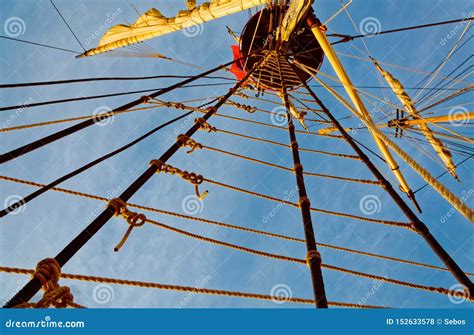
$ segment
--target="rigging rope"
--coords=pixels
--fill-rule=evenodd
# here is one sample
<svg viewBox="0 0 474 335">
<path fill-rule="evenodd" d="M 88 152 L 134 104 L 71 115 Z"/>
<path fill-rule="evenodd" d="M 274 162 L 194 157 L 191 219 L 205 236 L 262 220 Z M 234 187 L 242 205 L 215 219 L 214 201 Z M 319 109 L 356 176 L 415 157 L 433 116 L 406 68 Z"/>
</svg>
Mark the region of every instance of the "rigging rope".
<svg viewBox="0 0 474 335">
<path fill-rule="evenodd" d="M 43 185 L 40 190 L 35 191 L 17 202 L 0 211 L 0 217 L 7 215 L 10 211 L 14 210 L 15 206 L 20 206 L 27 203 L 57 185 L 79 174 L 111 157 L 112 157 L 124 151 L 145 139 L 153 134 L 159 130 L 179 120 L 184 118 L 193 112 L 189 112 L 182 115 L 164 123 L 154 128 L 148 132 L 125 145 L 105 155 L 100 157 L 77 169 L 59 178 L 52 182 L 47 185 Z"/>
<path fill-rule="evenodd" d="M 142 90 L 123 92 L 107 94 L 90 96 L 73 98 L 62 99 L 56 100 L 46 101 L 34 103 L 28 103 L 20 105 L 8 106 L 4 107 L 0 107 L 0 111 L 15 110 L 17 109 L 22 110 L 29 108 L 47 105 L 88 100 L 89 100 L 128 95 L 166 90 L 169 87 L 163 87 L 159 88 Z M 207 84 L 202 84 L 182 85 L 174 89 L 191 88 L 200 87 L 217 86 L 228 85 L 232 83 L 209 83 Z M 190 77 L 186 81 L 191 79 L 194 77 Z"/>
<path fill-rule="evenodd" d="M 57 80 L 53 81 L 33 82 L 20 83 L 4 84 L 0 84 L 0 88 L 16 88 L 20 87 L 43 86 L 58 85 L 63 84 L 80 83 L 84 82 L 107 81 L 134 81 L 139 80 L 162 79 L 168 78 L 171 79 L 178 79 L 189 78 L 192 76 L 178 75 L 158 75 L 154 76 L 148 76 L 126 77 L 103 77 L 83 78 L 77 79 Z M 230 78 L 218 76 L 205 76 L 202 78 L 211 79 L 215 79 L 230 80 L 234 82 L 236 81 Z"/>
<path fill-rule="evenodd" d="M 58 124 L 71 122 L 75 121 L 91 119 L 112 115 L 119 115 L 132 112 L 145 110 L 154 109 L 161 106 L 154 106 L 150 107 L 146 107 L 142 108 L 131 109 L 120 111 L 113 113 L 107 112 L 102 114 L 96 115 L 89 115 L 83 116 L 64 119 L 61 119 L 30 124 L 26 124 L 7 128 L 0 128 L 0 132 L 7 132 L 28 129 L 38 127 L 53 125 Z"/>
<path fill-rule="evenodd" d="M 113 215 L 112 209 L 107 208 L 98 216 L 85 228 L 78 234 L 55 256 L 55 259 L 62 267 L 106 224 Z M 27 302 L 41 289 L 41 284 L 37 279 L 33 278 L 3 306 L 7 308 L 14 306 L 21 302 Z M 149 166 L 140 176 L 121 193 L 119 197 L 122 201 L 126 202 L 155 174 L 157 170 L 155 166 Z M 213 116 L 225 102 L 242 86 L 252 73 L 254 69 L 260 65 L 262 61 L 258 61 L 247 73 L 242 80 L 235 85 L 222 97 L 216 103 L 203 117 L 206 120 Z M 180 149 L 179 142 L 176 142 L 168 148 L 168 150 L 159 157 L 159 161 L 165 163 Z M 195 124 L 184 134 L 190 137 L 199 129 L 199 125 Z M 196 79 L 201 76 L 209 74 L 229 64 L 224 64 L 197 76 Z M 157 92 L 150 96 L 151 99 L 157 96 L 161 93 Z M 186 81 L 179 83 L 185 85 Z M 241 60 L 238 59 L 230 63 Z M 172 90 L 172 85 L 168 90 Z M 189 78 L 189 82 L 193 80 Z"/>
<path fill-rule="evenodd" d="M 216 129 L 216 131 L 233 136 L 244 138 L 261 142 L 287 148 L 289 146 L 282 143 L 261 138 L 251 136 L 239 133 L 221 129 Z M 313 149 L 303 148 L 299 148 L 300 151 L 315 153 L 332 156 L 337 157 L 346 158 L 356 160 L 360 160 L 359 156 L 351 155 L 347 154 L 335 153 Z"/>
<path fill-rule="evenodd" d="M 63 21 L 78 43 L 84 51 L 85 52 L 86 50 L 74 32 L 64 17 L 54 3 L 53 0 L 50 0 L 51 3 Z"/>
<path fill-rule="evenodd" d="M 44 44 L 34 42 L 5 36 L 1 35 L 0 34 L 0 38 L 6 39 L 10 40 L 27 44 L 29 44 L 43 47 L 58 50 L 68 52 L 76 54 L 81 54 L 81 52 L 73 50 L 62 48 Z"/>
<path fill-rule="evenodd" d="M 75 274 L 61 273 L 61 278 L 73 280 L 120 285 L 135 287 L 165 290 L 171 290 L 179 292 L 189 292 L 201 294 L 216 295 L 242 298 L 266 300 L 267 301 L 277 301 L 306 304 L 314 304 L 315 300 L 293 297 L 287 297 L 275 296 L 253 293 L 233 291 L 213 289 L 198 287 L 191 287 L 187 286 L 163 284 L 154 282 L 147 282 L 131 280 L 119 279 L 107 277 L 92 276 Z M 33 270 L 11 267 L 0 266 L 0 272 L 6 273 L 30 275 L 35 272 Z M 337 307 L 362 308 L 385 308 L 380 306 L 362 305 L 358 304 L 335 302 L 328 302 L 329 305 Z"/>
<path fill-rule="evenodd" d="M 466 18 L 439 22 L 421 25 L 406 27 L 388 30 L 382 31 L 376 33 L 366 34 L 354 35 L 354 36 L 339 34 L 331 34 L 327 36 L 342 37 L 342 40 L 331 43 L 333 45 L 341 43 L 347 42 L 354 39 L 368 37 L 392 33 L 423 28 L 444 25 L 454 23 L 470 21 L 474 19 L 474 18 Z"/>
<path fill-rule="evenodd" d="M 247 156 L 227 151 L 213 147 L 204 145 L 201 145 L 202 149 L 205 149 L 238 158 L 254 162 L 258 164 L 265 165 L 271 167 L 277 168 L 289 172 L 293 172 L 293 169 L 289 168 L 279 165 L 257 159 Z M 380 182 L 371 180 L 358 179 L 352 178 L 333 175 L 322 174 L 309 172 L 303 172 L 304 175 L 339 180 L 358 183 L 365 184 L 376 185 L 380 185 Z"/>
<path fill-rule="evenodd" d="M 260 235 L 272 237 L 301 243 L 305 243 L 305 240 L 294 237 L 272 233 L 240 226 L 233 225 L 213 220 L 178 213 L 161 209 L 158 209 L 128 202 L 126 205 L 137 209 L 175 217 L 214 225 Z M 448 269 L 428 264 L 411 261 L 383 255 L 347 248 L 324 243 L 317 243 L 317 245 L 326 248 L 353 253 L 361 255 L 403 263 L 443 271 L 449 271 Z M 108 203 L 108 199 L 104 197 L 87 193 L 79 192 L 68 189 L 52 187 L 53 191 Z M 38 183 L 0 175 L 0 180 L 22 184 L 34 187 L 44 187 L 45 185 Z M 474 276 L 474 273 L 467 272 L 467 275 Z"/>
<path fill-rule="evenodd" d="M 411 230 L 413 230 L 410 224 L 394 221 L 375 219 L 345 213 L 326 210 L 319 208 L 310 207 L 310 210 L 314 212 L 340 217 L 375 223 L 391 226 L 398 227 L 402 227 Z M 203 181 L 212 184 L 228 189 L 260 198 L 275 202 L 280 203 L 294 207 L 299 209 L 299 204 L 284 200 L 285 199 L 280 199 L 263 194 L 255 192 L 245 189 L 234 186 L 209 179 L 203 177 Z"/>
</svg>

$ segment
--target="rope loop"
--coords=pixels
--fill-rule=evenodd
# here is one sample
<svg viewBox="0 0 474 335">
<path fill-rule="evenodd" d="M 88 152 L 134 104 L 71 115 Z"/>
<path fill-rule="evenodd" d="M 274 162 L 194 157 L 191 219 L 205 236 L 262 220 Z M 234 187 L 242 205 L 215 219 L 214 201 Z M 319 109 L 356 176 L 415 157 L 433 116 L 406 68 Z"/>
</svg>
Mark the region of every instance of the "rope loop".
<svg viewBox="0 0 474 335">
<path fill-rule="evenodd" d="M 114 198 L 108 201 L 108 206 L 114 210 L 114 216 L 120 216 L 124 218 L 129 226 L 127 230 L 121 240 L 114 249 L 115 252 L 119 251 L 124 244 L 128 238 L 132 230 L 136 227 L 140 227 L 144 225 L 147 219 L 145 215 L 140 213 L 133 212 L 128 210 L 126 204 L 122 199 L 118 198 Z"/>
<path fill-rule="evenodd" d="M 184 171 L 170 165 L 165 164 L 158 160 L 152 160 L 149 164 L 157 166 L 157 173 L 163 172 L 164 173 L 168 173 L 172 175 L 176 174 L 180 175 L 180 177 L 194 185 L 195 185 L 195 192 L 197 197 L 201 200 L 208 194 L 208 190 L 200 194 L 198 186 L 203 183 L 204 179 L 202 175 L 192 172 Z"/>
</svg>

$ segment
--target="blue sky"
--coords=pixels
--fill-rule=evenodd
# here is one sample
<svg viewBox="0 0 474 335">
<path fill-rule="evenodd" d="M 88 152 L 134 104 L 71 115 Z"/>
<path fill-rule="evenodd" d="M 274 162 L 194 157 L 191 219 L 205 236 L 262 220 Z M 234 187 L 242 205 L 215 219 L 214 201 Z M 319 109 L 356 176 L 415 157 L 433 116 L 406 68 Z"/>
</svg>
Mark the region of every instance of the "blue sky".
<svg viewBox="0 0 474 335">
<path fill-rule="evenodd" d="M 112 251 L 127 228 L 123 219 L 112 218 L 64 268 L 64 272 L 267 294 L 277 285 L 286 284 L 294 297 L 313 297 L 308 269 L 301 265 L 267 259 L 204 243 L 148 225 L 134 230 L 123 248 L 117 254 Z M 26 205 L 22 212 L 2 219 L 0 242 L 1 265 L 33 268 L 39 260 L 55 255 L 90 222 L 100 203 L 49 191 Z M 128 142 L 182 112 L 160 108 L 116 117 L 105 127 L 93 126 L 1 166 L 1 175 L 46 183 Z M 99 57 L 76 60 L 74 54 L 1 40 L 1 72 L 2 83 L 9 83 L 103 76 L 144 76 L 164 74 L 195 75 L 199 70 L 158 59 Z M 422 239 L 411 232 L 370 223 L 360 223 L 313 213 L 313 222 L 318 241 L 438 265 L 439 261 Z M 295 181 L 292 174 L 202 150 L 188 155 L 180 150 L 168 163 L 198 173 L 209 178 L 281 198 L 293 192 Z M 229 223 L 302 238 L 303 234 L 299 209 L 282 207 L 270 221 L 263 219 L 277 204 L 205 184 L 201 187 L 209 192 L 199 216 Z M 104 196 L 123 190 L 146 169 L 150 160 L 158 157 L 175 141 L 176 133 L 173 125 L 161 131 L 129 150 L 64 183 L 62 187 Z M 104 303 L 96 298 L 97 284 L 63 281 L 72 288 L 76 302 L 89 307 L 173 307 L 185 301 L 184 307 L 296 307 L 300 305 L 232 298 L 113 286 L 113 298 Z M 179 31 L 148 42 L 159 53 L 206 68 L 230 61 L 233 40 L 226 32 L 226 24 L 239 33 L 248 18 L 247 11 L 206 24 L 197 36 L 189 37 Z M 357 27 L 366 17 L 376 18 L 384 29 L 455 19 L 474 10 L 474 1 L 447 1 L 355 0 L 348 8 Z M 324 270 L 328 300 L 357 303 L 372 291 L 366 304 L 399 307 L 470 307 L 470 303 L 452 304 L 447 297 Z M 454 40 L 443 46 L 440 42 L 453 29 L 452 25 L 365 39 L 371 54 L 380 61 L 429 72 L 446 56 Z M 442 219 L 452 207 L 428 187 L 417 194 L 424 212 L 420 217 L 439 241 L 465 271 L 474 272 L 472 253 L 472 225 L 456 212 L 447 220 Z M 48 1 L 7 1 L 1 3 L 0 23 L 12 17 L 22 18 L 26 28 L 18 38 L 75 50 L 80 47 Z M 381 188 L 306 177 L 307 189 L 313 206 L 362 215 L 359 204 L 364 195 L 375 195 L 381 200 L 381 211 L 370 217 L 406 222 L 405 218 Z M 2 90 L 0 100 L 2 106 L 89 95 L 165 87 L 176 80 L 159 79 L 133 82 L 102 82 Z M 82 42 L 91 41 L 89 47 L 98 44 L 98 38 L 91 38 L 109 16 L 116 17 L 111 25 L 136 21 L 137 14 L 127 1 L 57 1 L 56 4 Z M 450 274 L 325 249 L 321 249 L 323 262 L 348 268 L 430 286 L 448 288 L 456 283 Z M 146 213 L 149 218 L 213 238 L 260 250 L 301 258 L 305 256 L 304 244 L 263 237 L 157 214 Z M 100 106 L 116 107 L 141 96 L 137 94 L 0 113 L 0 122 L 11 126 L 91 114 Z M 156 175 L 130 200 L 135 203 L 182 213 L 181 201 L 193 192 L 192 186 L 176 176 Z M 290 150 L 221 134 L 199 132 L 195 137 L 197 142 L 292 167 Z M 373 178 L 362 163 L 309 153 L 300 153 L 306 171 L 366 179 Z M 287 132 L 216 117 L 209 122 L 216 127 L 288 143 Z M 64 124 L 0 134 L 2 153 L 64 128 Z M 340 57 L 355 85 L 379 85 L 373 64 L 352 58 Z M 300 147 L 353 154 L 348 145 L 339 140 L 299 134 Z M 175 101 L 216 96 L 225 93 L 228 86 L 180 89 L 161 98 Z M 472 162 L 459 167 L 460 185 L 447 175 L 441 180 L 458 196 L 472 192 Z M 184 8 L 184 1 L 134 1 L 134 6 L 142 13 L 153 6 L 169 16 Z M 1 285 L 0 300 L 5 301 L 27 281 L 25 276 L 0 274 Z M 405 140 L 397 141 L 436 176 L 444 170 Z M 32 193 L 31 187 L 0 181 L 0 199 Z M 339 1 L 317 0 L 313 6 L 318 17 L 325 22 L 340 6 Z M 358 34 L 348 16 L 343 12 L 327 25 L 337 33 Z M 350 114 L 335 99 L 319 87 L 316 92 L 339 119 Z M 445 76 L 472 53 L 472 40 L 442 69 Z M 407 87 L 414 86 L 423 78 L 422 74 L 389 68 Z M 267 114 L 249 114 L 228 106 L 221 113 L 270 123 Z M 360 56 L 365 46 L 358 40 L 353 44 L 339 44 L 335 51 Z M 424 181 L 402 162 L 402 170 L 414 189 L 423 185 Z M 472 96 L 466 95 L 440 107 L 450 107 L 472 102 Z M 374 147 L 365 131 L 356 133 L 357 140 Z M 320 71 L 333 75 L 330 65 L 325 61 Z M 272 111 L 275 105 L 259 102 L 257 107 Z M 344 126 L 357 126 L 358 120 L 344 119 Z M 393 179 L 380 161 L 374 160 L 386 176 Z M 186 130 L 193 118 L 175 125 Z M 394 104 L 397 99 L 389 92 L 384 92 Z M 381 90 L 371 90 L 373 94 L 383 97 Z M 464 158 L 455 155 L 455 163 Z M 472 207 L 472 196 L 466 203 Z M 201 82 L 222 82 L 210 79 Z"/>
</svg>

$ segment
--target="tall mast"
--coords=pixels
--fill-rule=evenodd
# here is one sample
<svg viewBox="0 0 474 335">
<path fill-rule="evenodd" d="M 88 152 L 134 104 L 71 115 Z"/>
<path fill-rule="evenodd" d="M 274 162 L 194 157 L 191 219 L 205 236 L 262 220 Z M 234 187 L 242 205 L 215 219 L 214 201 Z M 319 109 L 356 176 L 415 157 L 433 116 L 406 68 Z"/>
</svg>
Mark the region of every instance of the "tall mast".
<svg viewBox="0 0 474 335">
<path fill-rule="evenodd" d="M 278 66 L 280 78 L 282 84 L 281 89 L 281 93 L 286 110 L 287 124 L 290 140 L 290 144 L 294 165 L 294 172 L 296 179 L 297 186 L 299 194 L 299 205 L 303 222 L 306 246 L 307 250 L 306 261 L 311 273 L 313 292 L 316 302 L 317 308 L 328 308 L 327 300 L 321 267 L 321 256 L 317 249 L 315 235 L 313 227 L 310 209 L 311 208 L 310 201 L 307 195 L 303 173 L 303 166 L 300 159 L 295 129 L 290 112 L 290 104 L 286 88 L 285 81 L 281 65 L 281 55 L 278 58 Z"/>
</svg>

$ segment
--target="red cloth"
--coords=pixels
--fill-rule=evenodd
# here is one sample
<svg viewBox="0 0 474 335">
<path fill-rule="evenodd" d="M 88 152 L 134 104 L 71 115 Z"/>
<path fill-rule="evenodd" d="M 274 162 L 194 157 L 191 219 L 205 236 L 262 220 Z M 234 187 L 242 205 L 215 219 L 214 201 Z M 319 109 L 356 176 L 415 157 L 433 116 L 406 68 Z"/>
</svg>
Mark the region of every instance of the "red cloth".
<svg viewBox="0 0 474 335">
<path fill-rule="evenodd" d="M 240 61 L 233 63 L 230 68 L 230 72 L 231 72 L 236 76 L 237 80 L 241 80 L 245 77 L 246 73 L 243 69 L 243 67 L 241 61 Z M 239 46 L 237 45 L 232 45 L 231 47 L 232 49 L 234 60 L 238 59 L 242 57 Z"/>
</svg>

